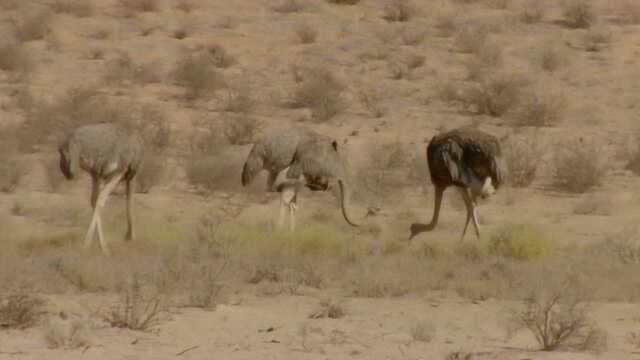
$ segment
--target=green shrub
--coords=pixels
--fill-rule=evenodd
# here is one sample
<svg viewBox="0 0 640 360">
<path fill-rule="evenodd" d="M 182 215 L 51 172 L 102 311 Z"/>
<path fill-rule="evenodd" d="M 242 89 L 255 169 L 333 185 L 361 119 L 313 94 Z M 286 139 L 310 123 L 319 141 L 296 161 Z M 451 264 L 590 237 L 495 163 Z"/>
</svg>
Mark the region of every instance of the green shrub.
<svg viewBox="0 0 640 360">
<path fill-rule="evenodd" d="M 519 224 L 520 225 L 508 225 L 503 227 L 495 232 L 485 241 L 483 245 L 489 254 L 521 261 L 534 261 L 545 257 L 551 254 L 554 250 L 555 245 L 553 239 L 543 232 L 531 226 Z"/>
</svg>

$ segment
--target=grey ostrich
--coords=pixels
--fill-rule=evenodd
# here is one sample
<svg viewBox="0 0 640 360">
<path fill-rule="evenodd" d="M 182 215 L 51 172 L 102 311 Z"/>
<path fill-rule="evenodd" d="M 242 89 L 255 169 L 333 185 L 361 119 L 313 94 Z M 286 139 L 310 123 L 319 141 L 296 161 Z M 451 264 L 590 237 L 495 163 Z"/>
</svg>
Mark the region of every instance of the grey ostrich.
<svg viewBox="0 0 640 360">
<path fill-rule="evenodd" d="M 346 208 L 348 200 L 349 188 L 345 183 L 345 168 L 339 151 L 337 142 L 331 138 L 303 128 L 297 128 L 281 133 L 268 135 L 257 141 L 252 148 L 243 167 L 242 178 L 242 185 L 246 186 L 250 184 L 260 171 L 265 170 L 269 173 L 267 184 L 267 191 L 280 193 L 280 207 L 278 227 L 283 227 L 285 215 L 288 208 L 289 216 L 289 228 L 292 232 L 295 228 L 295 212 L 297 208 L 297 196 L 301 187 L 305 186 L 313 191 L 325 191 L 330 189 L 330 181 L 336 179 L 340 188 L 342 215 L 351 226 L 359 226 L 351 220 Z"/>
<path fill-rule="evenodd" d="M 135 238 L 132 216 L 132 187 L 131 182 L 135 176 L 141 163 L 143 148 L 143 141 L 139 134 L 131 129 L 112 123 L 98 123 L 79 127 L 70 134 L 59 147 L 60 161 L 60 168 L 65 177 L 71 181 L 77 176 L 79 169 L 86 171 L 92 178 L 91 204 L 93 211 L 92 218 L 84 240 L 84 247 L 89 248 L 94 240 L 96 233 L 102 250 L 105 255 L 109 255 L 110 251 L 103 235 L 100 212 L 110 194 L 119 182 L 124 180 L 126 185 L 126 205 L 127 225 L 126 240 L 131 240 Z M 100 189 L 101 182 L 104 182 L 104 187 Z"/>
<path fill-rule="evenodd" d="M 480 232 L 477 219 L 476 204 L 477 197 L 487 198 L 495 192 L 503 183 L 506 169 L 499 142 L 496 137 L 471 127 L 462 127 L 434 136 L 427 147 L 427 160 L 432 182 L 435 188 L 435 205 L 432 219 L 430 224 L 415 223 L 411 225 L 410 239 L 420 233 L 434 229 L 437 225 L 443 194 L 447 187 L 452 186 L 456 187 L 460 193 L 466 205 L 467 216 L 461 238 L 464 238 L 469 223 L 472 218 L 476 234 L 480 238 Z"/>
</svg>

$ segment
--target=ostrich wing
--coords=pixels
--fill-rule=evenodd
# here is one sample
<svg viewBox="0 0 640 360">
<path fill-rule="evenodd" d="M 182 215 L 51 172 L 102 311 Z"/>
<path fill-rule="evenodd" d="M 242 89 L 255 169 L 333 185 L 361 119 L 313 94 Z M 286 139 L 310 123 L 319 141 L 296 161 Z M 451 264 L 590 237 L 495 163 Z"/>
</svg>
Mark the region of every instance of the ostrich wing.
<svg viewBox="0 0 640 360">
<path fill-rule="evenodd" d="M 342 166 L 337 149 L 337 143 L 331 138 L 324 136 L 318 136 L 301 143 L 297 147 L 293 160 L 287 173 L 287 177 L 293 179 L 299 178 L 301 174 L 312 178 L 324 177 L 329 178 L 334 178 L 341 175 Z"/>
</svg>

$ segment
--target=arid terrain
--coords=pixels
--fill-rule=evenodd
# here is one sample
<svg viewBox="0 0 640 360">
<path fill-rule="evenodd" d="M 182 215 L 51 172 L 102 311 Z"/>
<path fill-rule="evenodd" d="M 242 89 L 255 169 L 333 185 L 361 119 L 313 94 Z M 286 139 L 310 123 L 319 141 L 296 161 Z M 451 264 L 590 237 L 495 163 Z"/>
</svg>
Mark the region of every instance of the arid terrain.
<svg viewBox="0 0 640 360">
<path fill-rule="evenodd" d="M 640 0 L 0 0 L 0 359 L 505 359 L 640 359 L 640 194 Z M 279 194 L 265 192 L 266 173 L 246 188 L 239 184 L 243 163 L 256 138 L 293 127 L 307 127 L 336 139 L 345 153 L 352 193 L 349 209 L 363 227 L 349 227 L 341 216 L 336 192 L 300 192 L 296 232 L 276 230 Z M 77 126 L 109 120 L 142 132 L 145 145 L 144 164 L 135 181 L 136 240 L 125 242 L 125 190 L 118 187 L 104 209 L 103 227 L 114 254 L 106 258 L 97 246 L 83 252 L 82 241 L 91 217 L 89 175 L 68 182 L 60 172 L 57 145 Z M 474 126 L 499 138 L 509 168 L 508 183 L 479 205 L 481 239 L 472 231 L 460 242 L 465 206 L 456 191 L 447 190 L 438 228 L 408 240 L 410 223 L 429 221 L 433 208 L 433 193 L 424 151 L 433 135 L 464 125 Z"/>
</svg>

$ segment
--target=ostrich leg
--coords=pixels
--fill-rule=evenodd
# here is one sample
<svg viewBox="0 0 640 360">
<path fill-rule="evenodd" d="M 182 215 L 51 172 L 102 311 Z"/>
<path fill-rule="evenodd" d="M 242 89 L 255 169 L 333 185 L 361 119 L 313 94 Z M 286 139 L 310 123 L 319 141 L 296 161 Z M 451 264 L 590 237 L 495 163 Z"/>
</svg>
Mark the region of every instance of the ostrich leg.
<svg viewBox="0 0 640 360">
<path fill-rule="evenodd" d="M 133 194 L 131 180 L 126 180 L 126 206 L 127 226 L 127 230 L 125 240 L 130 241 L 135 239 L 135 233 L 133 223 Z"/>
<path fill-rule="evenodd" d="M 108 181 L 104 188 L 100 191 L 98 193 L 95 209 L 94 208 L 92 219 L 85 237 L 84 247 L 86 249 L 90 248 L 93 239 L 93 235 L 97 225 L 99 230 L 101 230 L 100 219 L 100 213 L 102 208 L 105 204 L 108 197 L 118 183 L 123 178 L 124 173 L 115 175 L 112 179 Z M 98 230 L 98 236 L 102 250 L 105 255 L 110 255 L 110 251 L 108 248 L 102 232 Z"/>
</svg>

